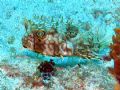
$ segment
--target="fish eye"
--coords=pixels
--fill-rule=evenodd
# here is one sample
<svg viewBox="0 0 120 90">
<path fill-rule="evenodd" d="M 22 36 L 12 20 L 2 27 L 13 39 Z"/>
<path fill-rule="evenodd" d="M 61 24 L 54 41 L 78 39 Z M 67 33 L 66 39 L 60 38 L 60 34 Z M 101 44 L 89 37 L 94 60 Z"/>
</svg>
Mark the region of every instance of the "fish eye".
<svg viewBox="0 0 120 90">
<path fill-rule="evenodd" d="M 46 34 L 45 31 L 41 31 L 43 30 L 37 32 L 37 36 L 40 38 L 43 38 L 45 35 Z"/>
</svg>

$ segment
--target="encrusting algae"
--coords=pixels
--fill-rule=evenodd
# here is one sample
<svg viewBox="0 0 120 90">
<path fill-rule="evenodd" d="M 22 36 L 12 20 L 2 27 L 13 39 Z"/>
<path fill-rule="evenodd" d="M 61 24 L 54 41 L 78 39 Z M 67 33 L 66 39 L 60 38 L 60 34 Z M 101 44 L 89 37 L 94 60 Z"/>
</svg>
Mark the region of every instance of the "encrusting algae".
<svg viewBox="0 0 120 90">
<path fill-rule="evenodd" d="M 113 90 L 120 90 L 120 28 L 116 28 L 115 31 L 115 36 L 112 37 L 113 42 L 110 46 L 111 49 L 110 54 L 111 59 L 115 60 L 114 61 L 114 68 L 109 68 L 110 73 L 115 77 L 118 83 L 116 84 L 115 85 L 115 89 Z"/>
</svg>

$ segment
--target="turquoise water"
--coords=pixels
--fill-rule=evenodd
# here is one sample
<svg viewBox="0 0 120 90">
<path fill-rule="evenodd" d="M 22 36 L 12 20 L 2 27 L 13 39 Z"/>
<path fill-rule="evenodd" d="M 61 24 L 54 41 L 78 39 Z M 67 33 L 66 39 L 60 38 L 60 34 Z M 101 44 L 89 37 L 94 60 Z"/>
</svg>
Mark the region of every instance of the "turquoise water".
<svg viewBox="0 0 120 90">
<path fill-rule="evenodd" d="M 78 28 L 79 32 L 75 38 L 70 39 L 70 42 L 75 43 L 81 39 L 83 39 L 86 43 L 90 33 L 94 34 L 94 41 L 93 39 L 95 45 L 98 43 L 102 45 L 99 49 L 96 45 L 96 47 L 92 48 L 93 52 L 99 57 L 101 58 L 105 55 L 109 55 L 109 46 L 111 42 L 112 44 L 112 37 L 114 34 L 114 28 L 119 28 L 120 10 L 120 0 L 0 0 L 0 66 L 1 64 L 0 71 L 0 80 L 2 80 L 0 86 L 0 90 L 16 90 L 19 86 L 19 90 L 32 90 L 32 89 L 26 86 L 25 88 L 21 87 L 17 84 L 21 81 L 22 83 L 22 76 L 14 77 L 12 78 L 7 76 L 8 71 L 10 72 L 14 72 L 14 69 L 8 69 L 7 71 L 5 65 L 10 66 L 9 68 L 13 67 L 19 69 L 19 73 L 22 73 L 21 72 L 25 74 L 31 75 L 35 72 L 37 67 L 41 61 L 48 61 L 51 59 L 53 59 L 57 66 L 64 67 L 75 66 L 78 64 L 88 67 L 86 68 L 90 68 L 88 64 L 93 63 L 95 67 L 101 67 L 105 69 L 106 71 L 106 77 L 108 77 L 107 68 L 108 66 L 113 67 L 114 63 L 112 62 L 114 61 L 106 62 L 103 60 L 98 60 L 96 57 L 94 60 L 90 59 L 89 60 L 81 57 L 71 56 L 56 57 L 52 56 L 42 55 L 33 51 L 23 47 L 22 43 L 22 39 L 26 34 L 26 29 L 24 23 L 25 19 L 35 22 L 35 24 L 42 23 L 42 29 L 46 29 L 46 31 L 49 31 L 49 28 L 54 24 L 55 27 L 57 20 L 59 25 L 57 28 L 58 33 L 61 35 L 65 35 L 66 30 L 65 30 L 67 22 L 68 21 L 72 22 L 72 24 Z M 103 89 L 94 89 L 98 86 L 93 85 L 93 88 L 91 84 L 91 87 L 86 87 L 85 90 L 113 90 L 107 86 L 106 89 L 103 85 Z M 114 79 L 109 79 L 110 83 L 108 82 L 107 81 L 106 85 L 108 84 L 113 85 Z M 64 88 L 49 89 L 52 90 L 69 90 L 62 86 Z M 103 72 L 101 69 L 100 74 L 101 76 Z M 99 41 L 96 41 L 98 37 Z M 53 86 L 57 88 L 57 85 Z M 77 90 L 73 88 L 72 90 Z M 78 90 L 83 90 L 84 89 L 80 89 Z M 43 17 L 43 19 L 39 18 Z M 37 89 L 32 88 L 35 90 Z M 53 18 L 53 20 L 50 19 Z M 102 75 L 101 78 L 103 78 Z M 45 89 L 40 89 L 43 90 Z"/>
</svg>

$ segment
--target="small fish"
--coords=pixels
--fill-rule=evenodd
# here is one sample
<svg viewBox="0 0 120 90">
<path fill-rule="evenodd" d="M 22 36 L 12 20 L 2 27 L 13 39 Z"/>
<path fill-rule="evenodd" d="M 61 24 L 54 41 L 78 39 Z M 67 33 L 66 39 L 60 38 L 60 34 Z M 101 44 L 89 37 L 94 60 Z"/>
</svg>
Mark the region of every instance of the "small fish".
<svg viewBox="0 0 120 90">
<path fill-rule="evenodd" d="M 56 57 L 54 56 L 61 57 L 63 60 L 63 57 L 68 56 L 76 56 L 81 57 L 85 59 L 98 59 L 98 56 L 93 54 L 90 50 L 77 50 L 77 47 L 74 47 L 73 43 L 69 41 L 69 42 L 66 40 L 61 41 L 58 39 L 60 39 L 64 38 L 60 35 L 58 34 L 60 33 L 56 32 L 56 30 L 49 31 L 39 30 L 35 30 L 33 31 L 27 36 L 23 37 L 22 42 L 24 48 L 27 48 L 38 53 L 48 56 L 52 56 Z"/>
</svg>

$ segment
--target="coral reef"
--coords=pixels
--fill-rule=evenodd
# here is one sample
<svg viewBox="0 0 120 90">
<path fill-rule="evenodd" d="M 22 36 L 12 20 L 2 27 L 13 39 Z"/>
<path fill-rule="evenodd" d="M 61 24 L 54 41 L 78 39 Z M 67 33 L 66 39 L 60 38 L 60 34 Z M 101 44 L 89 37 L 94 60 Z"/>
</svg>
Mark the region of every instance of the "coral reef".
<svg viewBox="0 0 120 90">
<path fill-rule="evenodd" d="M 55 65 L 55 64 L 51 58 L 50 62 L 46 61 L 42 62 L 38 67 L 38 69 L 41 74 L 41 78 L 42 78 L 44 83 L 46 82 L 43 80 L 47 80 L 47 81 L 51 79 L 51 77 L 55 75 L 55 73 L 56 69 L 54 65 Z"/>
<path fill-rule="evenodd" d="M 57 70 L 56 75 L 51 77 L 51 78 L 48 85 L 44 84 L 42 80 L 44 80 L 38 75 L 40 74 L 36 74 L 36 73 L 31 76 L 27 76 L 23 77 L 24 79 L 24 80 L 21 87 L 19 88 L 21 89 L 23 88 L 24 89 L 28 87 L 31 87 L 32 90 L 36 89 L 40 89 L 41 90 L 41 87 L 44 90 L 55 90 L 56 88 L 60 90 L 89 90 L 89 88 L 97 90 L 113 90 L 113 85 L 115 81 L 107 71 L 106 68 L 98 66 L 96 66 L 96 65 L 92 63 L 88 63 L 87 65 L 81 65 L 80 67 L 77 65 L 71 68 L 72 67 L 62 68 L 56 68 Z M 25 87 L 22 86 L 26 85 L 25 86 Z M 95 72 L 97 73 L 94 73 Z"/>
<path fill-rule="evenodd" d="M 76 37 L 79 32 L 78 28 L 70 23 L 69 23 L 65 26 L 67 26 L 66 29 L 66 33 L 65 34 L 67 35 L 65 35 L 67 39 L 73 38 Z"/>
<path fill-rule="evenodd" d="M 105 62 L 100 60 L 98 60 L 99 56 L 105 55 L 109 52 L 105 49 L 109 49 L 109 43 L 111 43 L 113 33 L 112 29 L 120 26 L 120 8 L 119 3 L 120 5 L 120 0 L 0 0 L 0 82 L 0 90 L 113 90 L 115 81 L 113 77 L 108 73 L 108 68 L 106 68 L 110 62 Z M 55 61 L 56 65 L 61 64 L 66 68 L 57 68 L 56 75 L 51 76 L 49 85 L 43 84 L 43 79 L 44 75 L 42 74 L 44 70 L 40 72 L 37 68 L 41 63 L 39 62 L 45 61 L 49 62 L 51 58 Z M 114 75 L 119 73 L 119 69 L 117 72 L 117 68 L 119 64 L 116 64 L 114 69 L 110 69 Z M 112 58 L 105 56 L 103 58 L 108 61 Z M 113 43 L 114 48 L 119 47 L 120 46 L 114 46 L 114 40 Z M 70 18 L 72 23 L 67 22 Z M 23 38 L 23 47 L 22 45 L 21 38 Z M 115 59 L 115 63 L 117 63 L 115 56 L 113 59 Z M 74 67 L 67 67 L 75 65 L 77 66 Z M 69 53 L 66 49 L 70 49 Z M 114 50 L 118 53 L 116 49 L 112 49 Z M 80 63 L 78 67 L 76 64 Z M 50 71 L 54 70 L 52 68 Z"/>
<path fill-rule="evenodd" d="M 120 29 L 118 28 L 115 29 L 115 34 L 112 39 L 113 40 L 113 44 L 110 45 L 111 51 L 110 52 L 110 56 L 114 61 L 114 68 L 109 70 L 114 74 L 114 75 L 119 83 L 120 83 Z"/>
<path fill-rule="evenodd" d="M 0 65 L 0 70 L 1 70 L 5 72 L 7 76 L 12 77 L 19 77 L 21 75 L 20 71 L 16 68 L 12 67 L 11 65 L 7 65 L 3 64 L 4 65 Z"/>
</svg>

